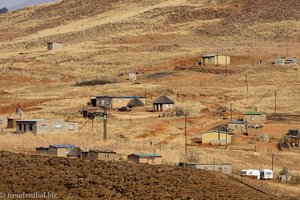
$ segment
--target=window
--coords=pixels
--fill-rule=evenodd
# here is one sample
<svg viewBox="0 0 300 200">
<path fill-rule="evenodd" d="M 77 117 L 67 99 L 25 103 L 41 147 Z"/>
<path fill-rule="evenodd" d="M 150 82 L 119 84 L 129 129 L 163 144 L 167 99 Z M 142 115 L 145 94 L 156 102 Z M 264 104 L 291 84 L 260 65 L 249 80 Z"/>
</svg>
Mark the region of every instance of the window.
<svg viewBox="0 0 300 200">
<path fill-rule="evenodd" d="M 33 124 L 29 124 L 29 131 L 33 131 Z"/>
<path fill-rule="evenodd" d="M 55 129 L 61 129 L 61 124 L 56 124 L 52 127 Z"/>
<path fill-rule="evenodd" d="M 19 124 L 19 128 L 18 126 L 20 132 L 22 129 L 22 124 Z"/>
<path fill-rule="evenodd" d="M 69 126 L 69 130 L 75 130 L 75 124 L 74 123 L 70 123 Z"/>
<path fill-rule="evenodd" d="M 266 172 L 266 175 L 272 175 L 272 173 L 270 172 Z"/>
<path fill-rule="evenodd" d="M 47 124 L 41 124 L 40 128 L 43 129 L 48 129 L 48 128 Z"/>
</svg>

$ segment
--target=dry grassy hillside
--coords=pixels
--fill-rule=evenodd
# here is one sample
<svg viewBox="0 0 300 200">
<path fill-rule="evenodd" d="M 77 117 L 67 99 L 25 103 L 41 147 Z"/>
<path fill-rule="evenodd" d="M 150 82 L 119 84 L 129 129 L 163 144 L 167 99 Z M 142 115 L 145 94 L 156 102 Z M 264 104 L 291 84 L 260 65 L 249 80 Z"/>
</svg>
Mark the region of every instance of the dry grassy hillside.
<svg viewBox="0 0 300 200">
<path fill-rule="evenodd" d="M 78 112 L 85 105 L 91 95 L 142 95 L 146 94 L 149 102 L 158 95 L 167 95 L 175 101 L 175 106 L 190 113 L 187 122 L 188 142 L 191 143 L 191 138 L 206 130 L 226 122 L 221 114 L 222 110 L 228 111 L 231 103 L 235 114 L 234 119 L 240 118 L 242 112 L 256 109 L 269 113 L 274 112 L 274 92 L 277 91 L 277 112 L 292 113 L 300 113 L 299 93 L 300 89 L 300 72 L 298 66 L 292 67 L 275 66 L 271 64 L 274 56 L 285 56 L 287 47 L 290 56 L 300 57 L 299 40 L 300 36 L 299 5 L 297 0 L 160 0 L 113 0 L 64 0 L 57 3 L 18 10 L 0 16 L 1 31 L 0 42 L 0 114 L 11 115 L 19 105 L 26 108 L 23 118 L 53 118 L 70 119 L 83 125 L 86 121 Z M 163 155 L 165 163 L 174 163 L 184 159 L 184 117 L 158 117 L 160 114 L 145 111 L 151 109 L 151 103 L 141 112 L 122 113 L 112 110 L 108 123 L 110 141 L 105 143 L 101 141 L 102 121 L 96 121 L 92 132 L 90 121 L 78 134 L 54 134 L 35 136 L 28 134 L 20 135 L 4 132 L 0 134 L 0 148 L 10 150 L 32 152 L 36 146 L 47 145 L 54 143 L 74 143 L 86 149 L 94 147 L 107 146 L 124 154 L 135 152 L 152 152 L 154 147 L 150 143 L 157 142 L 156 151 Z M 240 168 L 251 167 L 270 167 L 270 152 L 249 152 L 219 149 L 203 148 L 189 144 L 189 155 L 198 154 L 198 161 L 209 162 L 216 158 L 221 162 L 232 162 L 236 167 L 236 173 Z M 223 66 L 208 69 L 193 65 L 204 52 L 230 55 L 232 62 L 228 67 L 228 74 Z M 292 173 L 297 173 L 299 164 L 298 152 L 279 152 L 274 170 L 277 174 L 284 166 L 288 166 Z M 89 86 L 75 86 L 79 83 L 94 79 L 106 80 L 110 84 Z M 45 50 L 47 41 L 63 43 L 64 47 L 50 51 Z M 129 71 L 138 71 L 136 83 L 128 80 Z M 260 135 L 254 135 L 242 145 L 253 145 Z M 272 135 L 272 145 L 275 145 L 284 132 Z M 249 93 L 246 87 L 245 76 L 247 75 Z M 257 60 L 262 60 L 264 64 L 256 65 Z M 300 124 L 292 124 L 291 127 L 298 128 Z M 274 134 L 271 130 L 265 134 Z"/>
</svg>

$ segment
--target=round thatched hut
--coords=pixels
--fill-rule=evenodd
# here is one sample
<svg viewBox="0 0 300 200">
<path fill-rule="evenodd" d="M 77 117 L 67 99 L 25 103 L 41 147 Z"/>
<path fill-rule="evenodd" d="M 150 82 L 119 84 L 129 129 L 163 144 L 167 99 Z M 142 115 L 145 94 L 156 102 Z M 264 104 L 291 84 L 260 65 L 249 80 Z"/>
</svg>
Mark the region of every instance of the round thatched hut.
<svg viewBox="0 0 300 200">
<path fill-rule="evenodd" d="M 132 108 L 133 107 L 141 107 L 145 106 L 144 102 L 137 98 L 133 98 L 135 99 L 130 100 L 127 105 L 127 106 Z"/>
<path fill-rule="evenodd" d="M 174 101 L 172 100 L 168 97 L 164 95 L 162 96 L 160 96 L 153 101 L 153 107 L 154 111 L 164 111 L 173 107 Z"/>
</svg>

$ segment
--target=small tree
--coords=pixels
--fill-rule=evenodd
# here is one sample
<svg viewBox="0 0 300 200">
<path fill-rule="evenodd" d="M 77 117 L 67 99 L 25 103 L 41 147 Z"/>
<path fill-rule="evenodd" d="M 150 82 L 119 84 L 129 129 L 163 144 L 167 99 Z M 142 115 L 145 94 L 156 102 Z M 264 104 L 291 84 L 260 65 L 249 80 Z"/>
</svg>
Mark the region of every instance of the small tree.
<svg viewBox="0 0 300 200">
<path fill-rule="evenodd" d="M 8 9 L 6 7 L 2 7 L 4 8 L 0 9 L 0 13 L 4 13 L 8 12 Z"/>
</svg>

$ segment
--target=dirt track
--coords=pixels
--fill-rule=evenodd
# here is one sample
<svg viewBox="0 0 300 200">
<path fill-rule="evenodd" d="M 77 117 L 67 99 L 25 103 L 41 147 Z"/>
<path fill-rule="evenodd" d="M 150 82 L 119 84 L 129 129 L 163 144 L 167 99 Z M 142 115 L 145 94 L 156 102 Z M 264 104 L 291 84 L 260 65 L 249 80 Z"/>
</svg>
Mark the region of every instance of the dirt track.
<svg viewBox="0 0 300 200">
<path fill-rule="evenodd" d="M 130 164 L 125 162 L 121 163 L 117 162 L 87 161 L 76 159 L 54 158 L 30 156 L 5 152 L 0 152 L 0 174 L 1 178 L 0 187 L 1 192 L 27 193 L 42 192 L 50 191 L 58 194 L 58 199 L 96 199 L 100 198 L 107 199 L 109 198 L 114 199 L 274 199 L 274 198 L 239 183 L 222 174 L 208 172 L 200 170 L 182 169 L 169 166 L 155 166 Z"/>
</svg>

